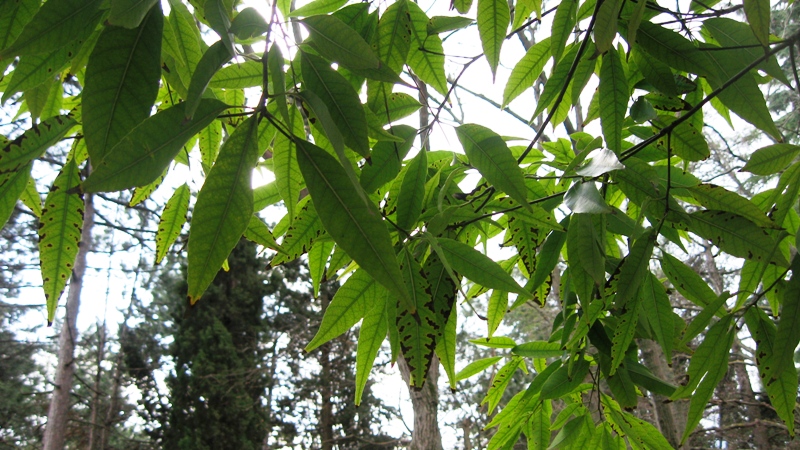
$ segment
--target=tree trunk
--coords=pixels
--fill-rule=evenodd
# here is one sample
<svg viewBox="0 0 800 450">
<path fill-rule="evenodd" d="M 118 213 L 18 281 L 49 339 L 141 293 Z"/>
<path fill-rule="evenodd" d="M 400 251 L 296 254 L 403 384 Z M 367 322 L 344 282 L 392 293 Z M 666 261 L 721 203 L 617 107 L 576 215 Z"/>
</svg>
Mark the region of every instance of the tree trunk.
<svg viewBox="0 0 800 450">
<path fill-rule="evenodd" d="M 424 386 L 420 389 L 409 386 L 410 376 L 410 371 L 407 363 L 401 355 L 397 360 L 404 380 L 409 387 L 409 391 L 414 413 L 414 423 L 411 442 L 408 448 L 412 450 L 443 450 L 441 435 L 438 425 L 438 382 L 439 374 L 438 369 L 439 365 L 438 358 L 434 355 Z"/>
<path fill-rule="evenodd" d="M 677 448 L 680 442 L 681 434 L 684 424 L 676 410 L 677 405 L 666 397 L 651 392 L 653 407 L 656 416 L 658 428 L 673 448 Z M 673 382 L 674 377 L 672 371 L 667 364 L 660 347 L 653 341 L 644 339 L 639 341 L 640 346 L 644 363 L 653 373 L 657 377 L 668 382 Z"/>
<path fill-rule="evenodd" d="M 760 406 L 757 404 L 758 400 L 755 395 L 752 387 L 751 380 L 744 363 L 744 359 L 738 337 L 734 336 L 734 340 L 732 348 L 732 354 L 735 360 L 732 365 L 738 381 L 741 398 L 747 403 L 746 409 L 749 420 L 755 424 L 753 432 L 753 440 L 755 448 L 762 449 L 770 448 L 769 435 L 766 427 L 762 421 Z"/>
<path fill-rule="evenodd" d="M 102 365 L 105 356 L 106 334 L 105 322 L 101 329 L 98 325 L 97 332 L 98 340 L 96 358 L 96 368 L 91 407 L 89 443 L 88 448 L 91 450 L 98 448 L 102 449 L 104 447 L 98 445 L 100 429 L 99 419 L 102 400 L 101 391 L 101 386 L 103 371 Z"/>
<path fill-rule="evenodd" d="M 80 298 L 83 278 L 86 270 L 86 259 L 91 246 L 91 232 L 94 220 L 94 209 L 91 195 L 87 193 L 85 202 L 84 219 L 81 236 L 81 241 L 70 280 L 66 306 L 66 313 L 59 337 L 58 362 L 56 369 L 53 393 L 49 407 L 44 435 L 43 450 L 63 450 L 67 427 L 67 422 L 70 405 L 70 396 L 75 368 L 74 361 L 74 349 L 78 334 L 76 323 L 80 304 Z"/>
<path fill-rule="evenodd" d="M 334 437 L 333 428 L 333 407 L 331 399 L 331 381 L 333 374 L 331 373 L 330 352 L 331 342 L 321 345 L 319 360 L 321 367 L 320 389 L 321 401 L 319 424 L 319 429 L 321 441 L 321 450 L 333 450 Z M 320 297 L 323 311 L 327 310 L 329 300 L 326 294 L 322 293 Z"/>
</svg>

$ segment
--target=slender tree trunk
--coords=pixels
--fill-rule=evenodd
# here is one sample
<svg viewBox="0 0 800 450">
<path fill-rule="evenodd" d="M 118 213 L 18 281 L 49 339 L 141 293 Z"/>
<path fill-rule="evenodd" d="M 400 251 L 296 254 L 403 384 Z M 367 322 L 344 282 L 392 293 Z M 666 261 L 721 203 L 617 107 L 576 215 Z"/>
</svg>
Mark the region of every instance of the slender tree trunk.
<svg viewBox="0 0 800 450">
<path fill-rule="evenodd" d="M 408 386 L 414 413 L 414 424 L 411 443 L 408 448 L 412 450 L 443 450 L 441 435 L 438 424 L 438 382 L 439 374 L 438 370 L 439 364 L 438 358 L 435 354 L 424 385 L 420 390 L 409 385 L 410 377 L 410 371 L 407 363 L 401 355 L 397 360 L 404 380 Z"/>
<path fill-rule="evenodd" d="M 333 428 L 333 407 L 331 399 L 331 378 L 333 375 L 331 372 L 330 351 L 331 343 L 329 342 L 321 346 L 319 360 L 321 367 L 320 387 L 321 405 L 319 423 L 319 427 L 321 442 L 321 450 L 333 450 L 334 437 Z M 322 293 L 320 297 L 323 312 L 328 309 L 329 300 L 326 294 Z"/>
<path fill-rule="evenodd" d="M 680 442 L 681 434 L 684 424 L 676 410 L 677 405 L 673 402 L 669 402 L 668 398 L 651 392 L 658 428 L 673 448 L 677 448 Z M 667 364 L 660 347 L 654 341 L 644 339 L 639 342 L 644 363 L 651 370 L 655 376 L 668 382 L 672 382 L 674 377 L 671 369 Z"/>
<path fill-rule="evenodd" d="M 733 368 L 739 383 L 739 387 L 741 398 L 748 403 L 746 409 L 749 420 L 755 423 L 753 434 L 753 440 L 755 448 L 762 449 L 770 448 L 769 436 L 767 428 L 762 422 L 761 411 L 752 387 L 751 380 L 744 363 L 744 359 L 738 337 L 734 336 L 734 340 L 732 348 L 732 353 L 736 360 L 733 364 Z"/>
<path fill-rule="evenodd" d="M 98 422 L 100 414 L 101 404 L 101 382 L 103 373 L 102 364 L 105 355 L 106 333 L 105 322 L 101 329 L 98 325 L 97 332 L 98 338 L 96 360 L 96 370 L 92 398 L 90 422 L 90 426 L 89 443 L 88 448 L 91 450 L 98 448 L 97 444 L 99 440 L 100 426 Z M 99 446 L 100 450 L 104 447 Z"/>
<path fill-rule="evenodd" d="M 53 394 L 50 402 L 44 436 L 43 450 L 63 450 L 67 427 L 67 422 L 70 405 L 70 396 L 75 368 L 74 361 L 74 349 L 78 334 L 76 323 L 79 309 L 82 284 L 86 269 L 86 259 L 91 246 L 91 232 L 94 221 L 94 209 L 91 195 L 87 193 L 84 210 L 84 221 L 81 236 L 81 241 L 69 285 L 66 308 L 66 313 L 59 337 L 58 362 L 56 371 Z"/>
</svg>

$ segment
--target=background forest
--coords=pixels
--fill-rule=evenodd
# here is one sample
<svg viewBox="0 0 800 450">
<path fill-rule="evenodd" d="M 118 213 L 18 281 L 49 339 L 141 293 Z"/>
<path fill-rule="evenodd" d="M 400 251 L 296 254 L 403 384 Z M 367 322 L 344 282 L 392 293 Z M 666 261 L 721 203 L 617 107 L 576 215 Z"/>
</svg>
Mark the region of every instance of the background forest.
<svg viewBox="0 0 800 450">
<path fill-rule="evenodd" d="M 800 448 L 795 437 L 800 333 L 800 160 L 799 12 L 792 1 L 507 0 L 398 1 L 80 0 L 0 0 L 0 221 L 0 447 L 39 449 L 343 449 Z"/>
</svg>

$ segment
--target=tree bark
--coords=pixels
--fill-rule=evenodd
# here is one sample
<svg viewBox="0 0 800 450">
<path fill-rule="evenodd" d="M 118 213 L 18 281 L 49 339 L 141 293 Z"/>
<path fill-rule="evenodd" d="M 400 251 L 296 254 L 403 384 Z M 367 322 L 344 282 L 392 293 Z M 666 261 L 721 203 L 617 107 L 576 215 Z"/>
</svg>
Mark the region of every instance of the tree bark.
<svg viewBox="0 0 800 450">
<path fill-rule="evenodd" d="M 43 450 L 59 450 L 64 448 L 68 415 L 70 407 L 70 396 L 75 368 L 74 359 L 74 349 L 78 334 L 76 323 L 79 309 L 82 284 L 86 269 L 86 259 L 91 246 L 91 233 L 94 222 L 94 209 L 91 194 L 87 194 L 85 199 L 84 220 L 81 235 L 81 241 L 70 280 L 66 306 L 66 313 L 59 337 L 58 362 L 56 369 L 53 393 L 49 407 L 44 435 Z"/>
<path fill-rule="evenodd" d="M 409 387 L 409 391 L 414 413 L 414 423 L 411 442 L 408 448 L 412 450 L 443 450 L 441 435 L 438 424 L 438 382 L 439 374 L 438 370 L 439 362 L 435 353 L 424 386 L 420 389 L 414 388 L 409 385 L 410 377 L 410 371 L 407 363 L 401 355 L 397 360 L 404 380 Z"/>
<path fill-rule="evenodd" d="M 320 389 L 321 403 L 319 423 L 321 443 L 321 450 L 333 450 L 334 437 L 333 428 L 333 407 L 331 399 L 331 376 L 330 351 L 331 343 L 329 342 L 321 346 L 319 360 L 321 367 L 321 384 Z M 327 310 L 329 302 L 328 296 L 323 293 L 320 296 L 323 311 Z"/>
<path fill-rule="evenodd" d="M 92 399 L 89 441 L 88 448 L 91 450 L 98 448 L 102 449 L 103 447 L 97 445 L 99 441 L 100 427 L 99 421 L 100 411 L 102 407 L 101 395 L 103 370 L 102 365 L 105 356 L 106 334 L 105 322 L 101 329 L 98 325 L 97 332 L 98 340 L 96 358 L 96 368 Z"/>
<path fill-rule="evenodd" d="M 678 448 L 681 436 L 681 431 L 684 427 L 683 420 L 680 420 L 679 415 L 676 410 L 677 405 L 673 402 L 669 402 L 668 398 L 651 392 L 652 402 L 656 417 L 658 428 L 673 448 Z M 673 382 L 674 377 L 672 371 L 667 364 L 660 347 L 654 341 L 643 339 L 639 341 L 644 363 L 653 373 L 657 377 L 668 382 Z"/>
</svg>

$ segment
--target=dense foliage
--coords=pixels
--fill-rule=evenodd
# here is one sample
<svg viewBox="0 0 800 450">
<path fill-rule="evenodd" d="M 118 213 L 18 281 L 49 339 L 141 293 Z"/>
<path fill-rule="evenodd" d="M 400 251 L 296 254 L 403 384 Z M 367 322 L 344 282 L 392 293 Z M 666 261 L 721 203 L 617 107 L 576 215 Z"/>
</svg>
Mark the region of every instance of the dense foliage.
<svg viewBox="0 0 800 450">
<path fill-rule="evenodd" d="M 131 205 L 148 198 L 159 185 L 179 186 L 163 205 L 155 244 L 158 261 L 170 250 L 192 210 L 186 254 L 189 303 L 200 302 L 242 236 L 277 252 L 270 264 L 277 267 L 306 254 L 315 295 L 323 279 L 347 275 L 306 349 L 311 351 L 360 323 L 353 398 L 358 404 L 380 346 L 388 338 L 393 361 L 402 353 L 411 370 L 410 384 L 421 388 L 435 353 L 454 388 L 458 381 L 500 363 L 484 401 L 493 414 L 514 373 L 532 366 L 537 375 L 493 417 L 490 448 L 511 448 L 522 433 L 534 448 L 547 448 L 556 429 L 559 445 L 602 447 L 662 448 L 687 442 L 728 373 L 729 356 L 744 329 L 754 339 L 758 374 L 772 408 L 793 437 L 798 379 L 793 357 L 800 338 L 800 259 L 795 258 L 800 180 L 799 147 L 777 127 L 759 84 L 771 82 L 798 89 L 794 53 L 800 34 L 770 35 L 770 2 L 757 0 L 717 8 L 717 2 L 693 2 L 686 12 L 658 2 L 610 0 L 564 0 L 548 11 L 536 0 L 454 0 L 451 15 L 430 17 L 416 2 L 401 0 L 372 4 L 317 0 L 292 11 L 290 1 L 276 0 L 264 15 L 233 0 L 183 1 L 19 0 L 0 3 L 0 63 L 8 67 L 0 89 L 31 126 L 0 143 L 0 219 L 9 218 L 19 198 L 39 218 L 39 255 L 48 316 L 51 322 L 79 247 L 84 194 L 132 190 Z M 460 123 L 452 105 L 461 77 L 486 62 L 494 78 L 515 36 L 526 46 L 505 83 L 500 110 L 534 90 L 537 97 L 527 136 L 502 136 L 494 123 Z M 713 114 L 733 123 L 742 119 L 772 143 L 748 155 L 743 171 L 774 182 L 758 184 L 750 191 L 704 181 L 703 161 L 717 162 L 717 148 L 704 136 L 705 117 Z M 464 301 L 489 291 L 488 332 L 477 344 L 502 349 L 494 358 L 462 362 L 456 349 L 457 297 Z M 559 300 L 552 330 L 546 339 L 522 343 L 494 334 L 508 309 Z M 690 398 L 678 438 L 629 412 L 646 391 L 674 400 Z M 741 271 L 732 294 L 727 283 L 710 283 L 677 256 L 705 251 Z M 31 177 L 52 146 L 67 139 L 73 144 L 42 205 Z M 651 345 L 671 364 L 673 354 L 690 354 L 686 377 L 678 387 L 641 363 Z M 471 58 L 454 52 L 444 42 L 458 36 L 476 36 L 484 52 Z M 698 311 L 687 324 L 670 303 L 675 290 Z M 286 215 L 272 228 L 254 213 L 280 202 Z M 255 169 L 271 171 L 275 181 L 253 190 L 251 177 Z M 451 137 L 446 150 L 431 149 L 438 132 Z M 495 243 L 514 249 L 509 258 L 497 262 Z M 190 177 L 205 177 L 197 194 L 181 178 Z M 570 135 L 547 137 L 545 129 L 563 125 Z M 417 129 L 401 120 L 416 112 L 421 122 Z M 545 40 L 530 30 L 549 23 Z M 792 75 L 782 70 L 788 49 Z"/>
</svg>

